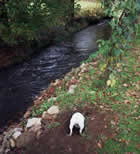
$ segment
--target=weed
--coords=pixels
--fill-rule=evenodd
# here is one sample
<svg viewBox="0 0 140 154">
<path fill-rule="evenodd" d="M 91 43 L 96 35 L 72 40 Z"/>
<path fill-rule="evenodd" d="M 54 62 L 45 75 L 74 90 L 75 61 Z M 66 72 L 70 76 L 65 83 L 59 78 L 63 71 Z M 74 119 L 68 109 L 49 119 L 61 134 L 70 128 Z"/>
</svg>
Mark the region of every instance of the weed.
<svg viewBox="0 0 140 154">
<path fill-rule="evenodd" d="M 47 125 L 47 126 L 49 129 L 58 127 L 59 125 L 60 127 L 60 123 L 58 122 L 54 122 Z"/>
</svg>

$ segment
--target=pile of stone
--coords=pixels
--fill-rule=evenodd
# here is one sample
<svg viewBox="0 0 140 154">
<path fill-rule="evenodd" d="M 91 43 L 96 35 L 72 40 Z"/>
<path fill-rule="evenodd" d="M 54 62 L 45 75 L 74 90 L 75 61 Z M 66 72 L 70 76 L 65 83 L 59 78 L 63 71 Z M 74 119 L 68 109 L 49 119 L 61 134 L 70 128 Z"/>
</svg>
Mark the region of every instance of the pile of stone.
<svg viewBox="0 0 140 154">
<path fill-rule="evenodd" d="M 59 112 L 59 107 L 54 105 L 48 109 L 48 110 L 43 113 L 41 118 L 31 118 L 27 119 L 27 124 L 26 122 L 25 128 L 16 128 L 9 130 L 11 131 L 4 132 L 2 138 L 1 136 L 1 141 L 2 145 L 0 147 L 0 154 L 5 154 L 12 150 L 12 149 L 17 148 L 22 148 L 24 147 L 36 139 L 39 139 L 42 133 L 42 121 L 43 119 L 47 119 L 51 117 L 56 117 L 56 116 Z"/>
</svg>

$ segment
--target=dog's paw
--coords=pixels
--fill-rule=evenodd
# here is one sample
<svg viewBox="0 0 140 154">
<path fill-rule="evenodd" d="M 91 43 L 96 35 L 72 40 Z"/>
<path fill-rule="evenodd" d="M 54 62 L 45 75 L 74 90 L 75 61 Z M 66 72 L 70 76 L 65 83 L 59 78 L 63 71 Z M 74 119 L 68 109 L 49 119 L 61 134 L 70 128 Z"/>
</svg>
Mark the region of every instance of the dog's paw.
<svg viewBox="0 0 140 154">
<path fill-rule="evenodd" d="M 67 134 L 67 136 L 72 136 L 72 134 Z"/>
</svg>

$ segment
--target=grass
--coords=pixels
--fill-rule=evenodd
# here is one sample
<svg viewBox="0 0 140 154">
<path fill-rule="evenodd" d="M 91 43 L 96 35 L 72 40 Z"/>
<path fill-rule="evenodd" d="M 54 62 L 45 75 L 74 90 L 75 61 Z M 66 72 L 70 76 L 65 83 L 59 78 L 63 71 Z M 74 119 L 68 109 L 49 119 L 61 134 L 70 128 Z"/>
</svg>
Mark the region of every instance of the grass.
<svg viewBox="0 0 140 154">
<path fill-rule="evenodd" d="M 76 3 L 81 5 L 81 9 L 90 9 L 88 10 L 92 9 L 101 8 L 101 3 L 99 2 L 95 2 L 83 1 L 79 1 Z"/>
<path fill-rule="evenodd" d="M 77 16 L 98 16 L 103 15 L 103 11 L 101 7 L 101 3 L 97 1 L 94 2 L 84 1 L 81 0 L 76 3 L 79 5 L 80 5 L 80 12 L 78 12 Z"/>
<path fill-rule="evenodd" d="M 54 97 L 58 97 L 56 101 L 48 101 L 48 98 L 45 99 L 37 110 L 35 110 L 34 115 L 42 114 L 45 111 L 53 104 L 59 105 L 63 109 L 67 108 L 73 109 L 78 106 L 83 106 L 92 105 L 103 110 L 107 110 L 116 113 L 116 116 L 119 120 L 113 124 L 111 128 L 115 130 L 115 135 L 104 142 L 104 146 L 98 149 L 98 153 L 121 154 L 127 153 L 129 154 L 133 153 L 138 154 L 140 153 L 140 44 L 139 46 L 140 40 L 140 27 L 139 25 L 137 36 L 133 43 L 133 48 L 127 51 L 122 61 L 119 65 L 116 65 L 116 71 L 118 72 L 115 77 L 117 83 L 113 87 L 107 86 L 107 84 L 103 77 L 104 72 L 101 68 L 101 60 L 94 61 L 91 57 L 92 62 L 87 62 L 84 67 L 85 72 L 82 72 L 83 69 L 78 68 L 73 70 L 65 76 L 65 78 L 61 80 L 61 85 L 57 87 L 55 92 L 51 95 Z M 74 94 L 68 94 L 68 88 L 71 82 L 76 82 L 77 84 Z"/>
<path fill-rule="evenodd" d="M 113 154 L 117 153 L 121 154 L 128 153 L 132 153 L 139 154 L 140 152 L 140 119 L 140 71 L 139 66 L 140 68 L 140 44 L 139 46 L 140 38 L 140 26 L 139 28 L 139 32 L 137 36 L 135 41 L 133 42 L 134 46 L 128 53 L 126 57 L 123 60 L 123 69 L 120 74 L 121 76 L 119 83 L 115 92 L 119 93 L 119 91 L 124 95 L 119 95 L 119 103 L 118 105 L 116 101 L 110 101 L 110 105 L 114 111 L 117 111 L 121 116 L 120 115 L 120 120 L 118 126 L 118 130 L 117 134 L 113 139 L 109 139 L 105 144 L 103 148 L 98 151 L 100 153 L 109 153 Z M 116 100 L 114 96 L 112 97 Z"/>
</svg>

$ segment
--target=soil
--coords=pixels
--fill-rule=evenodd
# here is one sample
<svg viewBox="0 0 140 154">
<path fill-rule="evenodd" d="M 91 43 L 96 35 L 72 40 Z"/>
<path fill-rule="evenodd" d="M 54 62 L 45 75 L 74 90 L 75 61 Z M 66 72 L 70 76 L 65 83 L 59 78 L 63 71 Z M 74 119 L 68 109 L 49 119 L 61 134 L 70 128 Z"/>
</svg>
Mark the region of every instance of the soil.
<svg viewBox="0 0 140 154">
<path fill-rule="evenodd" d="M 113 117 L 113 113 L 108 113 L 104 111 L 99 111 L 95 108 L 91 107 L 85 107 L 81 109 L 77 109 L 73 112 L 74 111 L 66 111 L 62 113 L 57 117 L 53 123 L 48 124 L 48 121 L 43 121 L 44 130 L 41 137 L 40 138 L 35 140 L 34 142 L 29 144 L 25 147 L 21 149 L 14 149 L 16 150 L 10 152 L 10 154 L 92 154 L 97 153 L 97 148 L 102 148 L 103 144 L 107 138 L 112 138 L 113 134 L 113 132 L 110 128 L 110 121 Z M 86 117 L 85 128 L 81 137 L 79 134 L 79 130 L 76 130 L 76 128 L 74 128 L 72 136 L 68 136 L 69 130 L 69 121 L 71 117 L 72 114 L 77 111 L 80 111 Z M 48 129 L 48 126 L 52 126 L 50 127 Z"/>
</svg>

